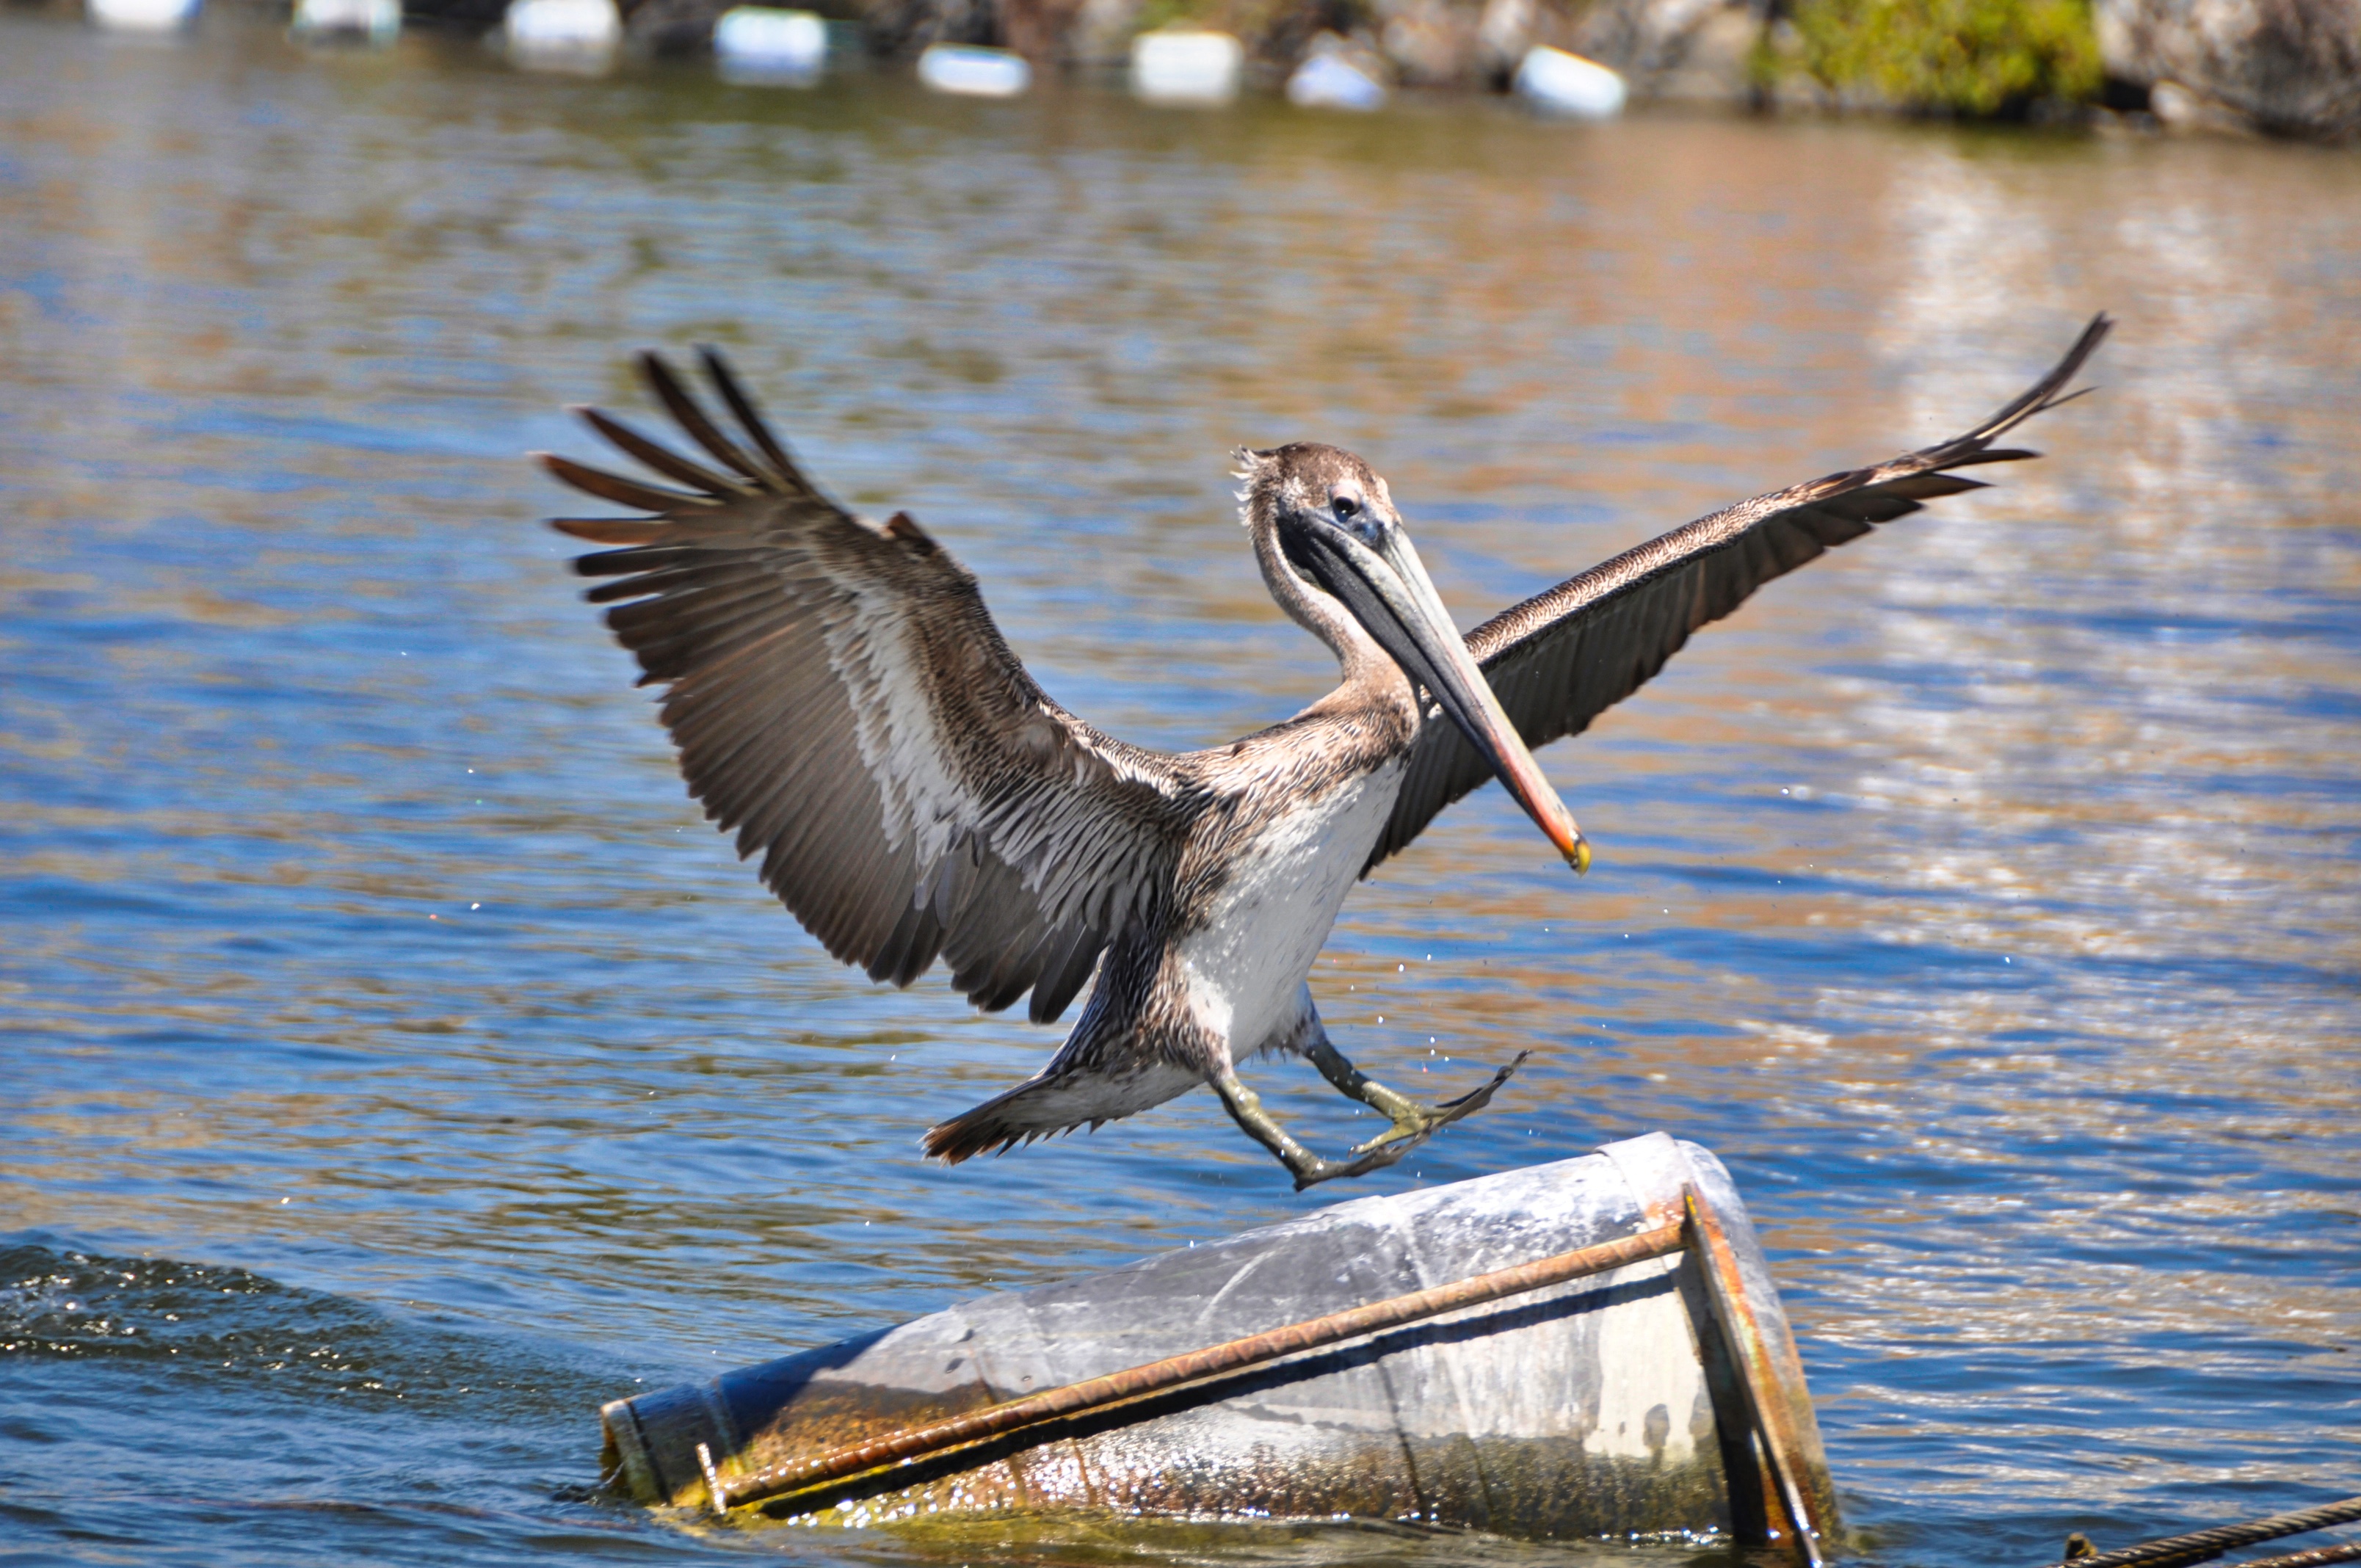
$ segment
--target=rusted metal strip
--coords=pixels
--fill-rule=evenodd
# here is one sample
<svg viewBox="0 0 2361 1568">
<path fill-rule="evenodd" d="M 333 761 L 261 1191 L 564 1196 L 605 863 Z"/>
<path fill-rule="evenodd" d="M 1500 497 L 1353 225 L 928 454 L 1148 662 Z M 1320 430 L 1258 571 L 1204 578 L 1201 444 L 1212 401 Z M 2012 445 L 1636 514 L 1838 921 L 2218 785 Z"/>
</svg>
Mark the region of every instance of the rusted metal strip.
<svg viewBox="0 0 2361 1568">
<path fill-rule="evenodd" d="M 2354 1497 L 2309 1508 L 2235 1525 L 2216 1527 L 2056 1563 L 2049 1568 L 2134 1568 L 2135 1564 L 2162 1568 L 2206 1562 L 2241 1547 L 2345 1523 L 2361 1521 L 2361 1497 Z M 2235 1568 L 2260 1568 L 2259 1563 L 2240 1563 Z M 2309 1557 L 2311 1553 L 2295 1553 L 2290 1557 Z M 2340 1547 L 2317 1550 L 2341 1551 Z"/>
<path fill-rule="evenodd" d="M 1643 1262 L 1679 1251 L 1686 1243 L 1688 1223 L 1677 1221 L 1637 1234 L 1334 1313 L 883 1436 L 733 1478 L 707 1470 L 708 1498 L 715 1512 L 825 1484 L 1058 1418 L 1081 1414 L 1455 1310 Z"/>
<path fill-rule="evenodd" d="M 1683 1186 L 1686 1227 L 1716 1316 L 1739 1372 L 1762 1458 L 1790 1528 L 1793 1550 L 1809 1568 L 1822 1568 L 1821 1542 L 1830 1535 L 1830 1521 L 1822 1518 L 1817 1491 L 1805 1483 L 1804 1446 L 1770 1360 L 1771 1352 L 1742 1286 L 1734 1251 L 1715 1212 L 1694 1183 Z"/>
</svg>

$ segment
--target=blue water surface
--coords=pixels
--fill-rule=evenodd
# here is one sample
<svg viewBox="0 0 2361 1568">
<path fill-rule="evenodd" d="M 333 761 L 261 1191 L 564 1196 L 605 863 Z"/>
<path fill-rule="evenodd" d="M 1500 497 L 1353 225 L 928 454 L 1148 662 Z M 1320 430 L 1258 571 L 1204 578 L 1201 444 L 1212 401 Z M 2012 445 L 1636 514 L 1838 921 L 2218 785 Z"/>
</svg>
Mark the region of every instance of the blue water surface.
<svg viewBox="0 0 2361 1568">
<path fill-rule="evenodd" d="M 1949 434 L 2015 392 L 2102 306 L 2122 318 L 2085 399 L 2029 433 L 2049 455 L 1778 582 L 1547 765 L 1600 853 L 1577 884 L 1496 789 L 1476 795 L 1354 895 L 1313 982 L 1339 1041 L 1378 1077 L 1437 1094 L 1530 1047 L 1513 1089 L 1364 1191 L 1458 1179 L 1666 1127 L 1729 1162 L 1773 1250 L 1854 1532 L 1851 1550 L 1891 1565 L 2041 1563 L 2072 1528 L 2110 1544 L 2361 1492 L 2361 160 L 2299 147 L 1879 125 L 1662 118 L 1574 128 L 1457 99 L 1348 120 L 1264 104 L 1180 115 L 1073 83 L 1009 104 L 931 100 L 890 73 L 852 73 L 807 93 L 723 87 L 697 67 L 534 78 L 446 39 L 313 58 L 223 16 L 179 44 L 130 46 L 31 13 L 0 16 L 0 1562 L 140 1563 L 630 1562 L 754 1555 L 900 1564 L 919 1548 L 872 1533 L 695 1532 L 594 1492 L 602 1400 L 1312 1209 L 1202 1094 L 1103 1131 L 946 1170 L 919 1159 L 919 1132 L 1031 1072 L 1056 1036 L 969 1010 L 939 980 L 885 992 L 829 960 L 703 824 L 543 517 L 574 505 L 521 455 L 591 446 L 560 410 L 586 399 L 644 412 L 629 351 L 723 345 L 820 477 L 862 508 L 908 507 L 977 574 L 1009 640 L 1060 701 L 1132 740 L 1201 745 L 1279 718 L 1324 690 L 1326 654 L 1269 606 L 1234 520 L 1227 448 L 1308 436 L 1355 447 L 1388 476 L 1448 600 L 1467 621 L 1725 500 Z M 1565 1560 L 1605 1549 L 1246 1530 L 977 1545 L 997 1562 Z M 1344 1104 L 1299 1065 L 1255 1069 L 1274 1107 L 1325 1147 L 1357 1135 Z"/>
</svg>

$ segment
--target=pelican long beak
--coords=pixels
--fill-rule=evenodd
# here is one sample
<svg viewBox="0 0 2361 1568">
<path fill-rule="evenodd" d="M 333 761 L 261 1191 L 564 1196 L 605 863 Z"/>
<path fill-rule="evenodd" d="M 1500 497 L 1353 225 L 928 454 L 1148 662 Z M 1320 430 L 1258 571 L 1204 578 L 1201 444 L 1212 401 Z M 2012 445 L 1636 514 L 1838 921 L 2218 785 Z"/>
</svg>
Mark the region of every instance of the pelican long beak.
<svg viewBox="0 0 2361 1568">
<path fill-rule="evenodd" d="M 1429 692 L 1489 763 L 1503 784 L 1577 873 L 1587 872 L 1590 847 L 1514 727 L 1455 628 L 1404 531 L 1395 526 L 1373 547 L 1323 520 L 1315 520 L 1296 535 L 1309 548 L 1290 554 L 1310 570 L 1400 665 Z"/>
</svg>

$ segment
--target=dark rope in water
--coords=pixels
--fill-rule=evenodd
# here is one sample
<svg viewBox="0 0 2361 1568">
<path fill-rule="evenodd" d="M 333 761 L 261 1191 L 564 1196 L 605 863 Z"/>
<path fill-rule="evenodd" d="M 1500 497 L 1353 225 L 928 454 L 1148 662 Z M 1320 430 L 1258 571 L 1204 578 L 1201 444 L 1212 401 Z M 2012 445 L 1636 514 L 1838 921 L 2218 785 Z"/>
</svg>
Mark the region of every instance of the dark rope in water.
<svg viewBox="0 0 2361 1568">
<path fill-rule="evenodd" d="M 2239 1547 L 2361 1519 L 2361 1496 L 2312 1508 L 2242 1524 L 2219 1527 L 2158 1540 L 2107 1552 L 2064 1560 L 2048 1568 L 2162 1568 L 2206 1562 Z M 2334 1563 L 2361 1559 L 2361 1543 L 2352 1543 L 2266 1560 L 2274 1568 L 2305 1568 L 2312 1563 Z M 2238 1568 L 2265 1568 L 2262 1562 Z M 2320 1557 L 2316 1552 L 2343 1553 Z"/>
<path fill-rule="evenodd" d="M 2334 1546 L 2312 1549 L 2271 1557 L 2251 1560 L 2236 1564 L 2234 1568 L 2321 1568 L 2324 1565 L 2361 1560 L 2361 1541 L 2349 1541 Z"/>
</svg>

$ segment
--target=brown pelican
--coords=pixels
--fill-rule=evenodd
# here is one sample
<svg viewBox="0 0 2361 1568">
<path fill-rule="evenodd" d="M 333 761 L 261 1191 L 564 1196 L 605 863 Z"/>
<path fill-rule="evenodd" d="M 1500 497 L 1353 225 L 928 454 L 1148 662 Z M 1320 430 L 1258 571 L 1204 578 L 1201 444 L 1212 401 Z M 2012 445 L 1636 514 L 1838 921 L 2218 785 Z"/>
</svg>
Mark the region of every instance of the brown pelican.
<svg viewBox="0 0 2361 1568">
<path fill-rule="evenodd" d="M 839 959 L 905 987 L 942 959 L 957 989 L 987 1011 L 1029 997 L 1033 1021 L 1055 1021 L 1095 971 L 1097 983 L 1066 1041 L 1038 1075 L 928 1132 L 926 1151 L 949 1162 L 1139 1112 L 1209 1082 L 1237 1124 L 1305 1185 L 1378 1168 L 1488 1102 L 1515 1062 L 1460 1099 L 1426 1106 L 1369 1080 L 1335 1048 L 1315 1011 L 1306 980 L 1351 883 L 1408 844 L 1445 805 L 1497 775 L 1576 872 L 1591 851 L 1528 750 L 1573 733 L 1649 679 L 1697 628 L 1730 613 L 1759 586 L 1936 498 L 1982 487 L 1955 470 L 2036 455 L 1994 441 L 2054 405 L 2110 326 L 2102 314 L 2039 382 L 1967 433 L 1906 455 L 1759 496 L 1670 532 L 1503 612 L 1461 639 L 1420 561 L 1384 480 L 1351 453 L 1308 442 L 1239 453 L 1242 513 L 1268 590 L 1338 658 L 1341 685 L 1295 717 L 1224 746 L 1175 755 L 1125 744 L 1067 712 L 1038 688 L 1005 642 L 969 574 L 904 511 L 876 524 L 845 511 L 803 476 L 718 355 L 702 363 L 741 433 L 728 433 L 655 355 L 640 360 L 650 389 L 715 466 L 686 458 L 594 409 L 577 411 L 607 441 L 686 489 L 667 488 L 541 455 L 561 481 L 652 518 L 555 520 L 568 535 L 615 547 L 577 559 L 609 626 L 654 684 L 691 793 L 801 922 Z M 1387 1117 L 1388 1130 L 1336 1160 L 1312 1154 L 1274 1121 L 1235 1069 L 1261 1051 L 1304 1055 L 1338 1091 Z"/>
</svg>

